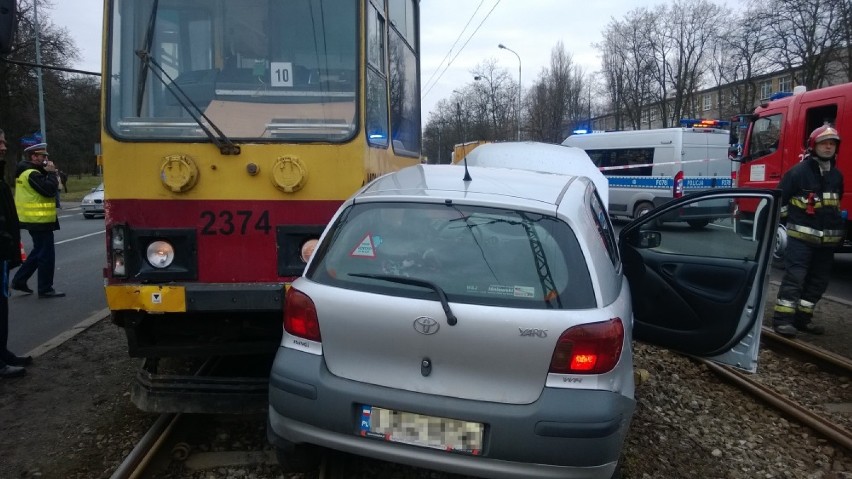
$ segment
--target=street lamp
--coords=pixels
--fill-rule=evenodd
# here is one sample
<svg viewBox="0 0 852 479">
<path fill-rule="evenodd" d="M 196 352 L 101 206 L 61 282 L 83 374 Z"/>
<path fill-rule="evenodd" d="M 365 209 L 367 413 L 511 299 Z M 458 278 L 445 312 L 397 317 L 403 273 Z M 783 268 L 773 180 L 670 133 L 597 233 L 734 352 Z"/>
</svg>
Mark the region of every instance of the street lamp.
<svg viewBox="0 0 852 479">
<path fill-rule="evenodd" d="M 522 91 L 521 68 L 521 59 L 519 55 L 514 51 L 501 43 L 497 46 L 501 49 L 505 49 L 513 53 L 518 58 L 519 64 L 519 86 L 518 99 L 517 122 L 517 141 L 521 141 L 521 97 Z"/>
</svg>

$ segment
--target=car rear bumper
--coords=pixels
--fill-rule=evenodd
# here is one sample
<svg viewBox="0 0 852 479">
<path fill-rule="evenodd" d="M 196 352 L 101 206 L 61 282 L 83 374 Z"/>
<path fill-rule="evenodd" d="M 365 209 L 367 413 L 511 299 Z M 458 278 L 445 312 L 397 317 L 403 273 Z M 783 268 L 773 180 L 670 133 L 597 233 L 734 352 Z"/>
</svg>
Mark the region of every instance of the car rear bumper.
<svg viewBox="0 0 852 479">
<path fill-rule="evenodd" d="M 392 389 L 339 378 L 328 372 L 322 357 L 282 348 L 278 352 L 270 374 L 268 435 L 271 442 L 282 447 L 292 443 L 309 443 L 383 460 L 455 473 L 490 477 L 565 478 L 609 478 L 615 469 L 634 408 L 634 400 L 613 392 L 588 390 L 545 388 L 538 400 L 530 404 L 516 405 L 467 400 Z M 433 416 L 453 418 L 486 424 L 482 455 L 472 456 L 394 443 L 359 436 L 359 410 L 363 404 Z"/>
</svg>

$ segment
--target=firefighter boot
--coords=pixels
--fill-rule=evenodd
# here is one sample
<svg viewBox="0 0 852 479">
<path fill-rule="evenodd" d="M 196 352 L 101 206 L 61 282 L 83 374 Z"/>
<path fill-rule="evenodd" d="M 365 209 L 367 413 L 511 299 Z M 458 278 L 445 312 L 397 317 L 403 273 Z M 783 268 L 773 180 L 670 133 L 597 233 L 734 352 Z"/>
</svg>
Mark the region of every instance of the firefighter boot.
<svg viewBox="0 0 852 479">
<path fill-rule="evenodd" d="M 815 303 L 801 299 L 798 303 L 793 324 L 796 330 L 816 335 L 823 335 L 826 329 L 822 326 L 813 324 L 812 321 Z"/>
<path fill-rule="evenodd" d="M 773 328 L 776 333 L 782 336 L 790 338 L 795 338 L 798 334 L 798 329 L 791 324 L 776 324 Z"/>
</svg>

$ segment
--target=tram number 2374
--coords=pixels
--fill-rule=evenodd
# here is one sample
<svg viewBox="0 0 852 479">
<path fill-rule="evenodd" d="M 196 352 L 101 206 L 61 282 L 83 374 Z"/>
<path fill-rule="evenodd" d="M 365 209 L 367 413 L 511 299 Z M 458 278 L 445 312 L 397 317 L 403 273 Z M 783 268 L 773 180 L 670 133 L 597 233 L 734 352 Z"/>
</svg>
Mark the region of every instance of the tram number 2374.
<svg viewBox="0 0 852 479">
<path fill-rule="evenodd" d="M 244 235 L 259 231 L 268 235 L 271 230 L 268 210 L 264 210 L 259 212 L 248 210 L 237 210 L 233 211 L 229 210 L 213 211 L 205 210 L 200 213 L 200 218 L 203 224 L 201 230 L 201 235 Z"/>
</svg>

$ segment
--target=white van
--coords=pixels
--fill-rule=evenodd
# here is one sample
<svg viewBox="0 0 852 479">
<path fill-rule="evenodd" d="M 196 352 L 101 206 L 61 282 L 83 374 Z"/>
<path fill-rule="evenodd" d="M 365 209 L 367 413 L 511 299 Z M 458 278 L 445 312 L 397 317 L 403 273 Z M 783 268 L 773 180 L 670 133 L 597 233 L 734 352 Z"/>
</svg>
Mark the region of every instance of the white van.
<svg viewBox="0 0 852 479">
<path fill-rule="evenodd" d="M 645 214 L 653 208 L 685 194 L 713 188 L 732 188 L 733 162 L 728 158 L 729 134 L 717 121 L 710 127 L 696 125 L 689 127 L 582 134 L 569 136 L 562 144 L 583 149 L 608 179 L 609 187 L 609 214 L 614 217 L 636 218 Z M 672 218 L 668 221 L 685 221 L 691 226 L 700 229 L 716 218 L 730 216 L 730 204 L 721 205 L 708 211 L 693 211 L 689 217 Z"/>
</svg>

